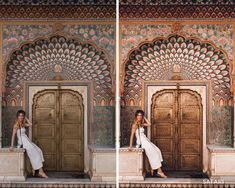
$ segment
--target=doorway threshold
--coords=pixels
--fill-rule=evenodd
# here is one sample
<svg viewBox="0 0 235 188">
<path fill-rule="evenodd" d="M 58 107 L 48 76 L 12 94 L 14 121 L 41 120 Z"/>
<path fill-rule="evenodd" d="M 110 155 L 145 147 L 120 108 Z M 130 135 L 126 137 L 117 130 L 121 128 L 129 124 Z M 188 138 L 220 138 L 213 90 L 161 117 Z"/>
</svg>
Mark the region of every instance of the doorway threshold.
<svg viewBox="0 0 235 188">
<path fill-rule="evenodd" d="M 69 180 L 74 180 L 78 181 L 79 179 L 79 181 L 88 182 L 90 181 L 89 175 L 85 173 L 79 172 L 59 172 L 49 171 L 51 172 L 46 172 L 47 176 L 48 174 L 48 179 L 44 179 L 39 177 L 28 176 L 27 179 L 27 180 L 32 181 L 40 181 L 44 180 L 43 181 L 47 180 L 49 181 L 53 180 L 51 181 L 58 180 L 60 182 L 61 180 L 65 181 L 64 180 L 68 181 L 67 180 L 71 181 Z"/>
<path fill-rule="evenodd" d="M 204 179 L 208 178 L 207 174 L 202 172 L 185 171 L 184 171 L 165 171 L 165 175 L 166 174 L 168 178 L 182 178 L 197 179 Z M 149 178 L 161 178 L 156 175 L 153 177 L 149 174 L 151 173 L 146 173 L 146 176 L 144 177 Z"/>
</svg>

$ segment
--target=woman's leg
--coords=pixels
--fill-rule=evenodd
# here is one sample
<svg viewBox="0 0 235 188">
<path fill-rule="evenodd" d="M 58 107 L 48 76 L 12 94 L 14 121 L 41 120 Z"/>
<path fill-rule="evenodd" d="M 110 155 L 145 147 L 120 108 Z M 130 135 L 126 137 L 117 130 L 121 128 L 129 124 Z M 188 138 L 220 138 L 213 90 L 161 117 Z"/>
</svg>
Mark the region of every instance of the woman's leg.
<svg viewBox="0 0 235 188">
<path fill-rule="evenodd" d="M 151 176 L 154 176 L 154 170 L 150 167 Z"/>
</svg>

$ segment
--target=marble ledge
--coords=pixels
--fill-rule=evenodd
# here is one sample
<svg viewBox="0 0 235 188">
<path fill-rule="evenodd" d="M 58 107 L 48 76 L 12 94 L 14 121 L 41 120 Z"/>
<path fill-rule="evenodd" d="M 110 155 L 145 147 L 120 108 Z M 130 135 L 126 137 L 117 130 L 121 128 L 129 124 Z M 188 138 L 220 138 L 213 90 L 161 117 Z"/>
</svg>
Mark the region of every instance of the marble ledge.
<svg viewBox="0 0 235 188">
<path fill-rule="evenodd" d="M 142 148 L 137 148 L 133 147 L 130 151 L 128 148 L 129 147 L 121 147 L 120 149 L 119 147 L 119 152 L 144 152 L 144 149 Z"/>
<path fill-rule="evenodd" d="M 216 152 L 231 153 L 235 153 L 235 148 L 229 146 L 215 145 L 207 145 L 207 147 L 210 153 L 211 152 Z"/>
<path fill-rule="evenodd" d="M 25 149 L 23 148 L 13 148 L 12 152 L 11 150 L 10 152 L 10 148 L 0 148 L 0 153 L 10 153 L 8 152 L 15 153 L 24 153 L 25 151 Z"/>
<path fill-rule="evenodd" d="M 91 152 L 100 153 L 105 153 L 116 152 L 116 149 L 113 147 L 106 146 L 102 146 L 88 145 L 88 147 Z"/>
</svg>

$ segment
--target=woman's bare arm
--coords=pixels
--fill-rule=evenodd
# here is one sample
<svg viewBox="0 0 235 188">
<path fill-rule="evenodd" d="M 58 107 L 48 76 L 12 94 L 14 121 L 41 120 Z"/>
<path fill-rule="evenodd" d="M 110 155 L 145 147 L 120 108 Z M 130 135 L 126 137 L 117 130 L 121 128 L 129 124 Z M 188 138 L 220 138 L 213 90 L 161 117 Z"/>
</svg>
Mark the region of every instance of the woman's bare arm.
<svg viewBox="0 0 235 188">
<path fill-rule="evenodd" d="M 134 135 L 136 130 L 136 127 L 134 123 L 132 126 L 132 127 L 130 139 L 129 149 L 131 149 L 133 144 Z"/>
<path fill-rule="evenodd" d="M 25 118 L 26 122 L 25 125 L 29 127 L 33 125 L 32 124 L 26 116 Z"/>
<path fill-rule="evenodd" d="M 15 137 L 17 130 L 16 124 L 15 126 L 14 124 L 13 129 L 11 141 L 11 145 L 10 150 L 13 150 L 14 145 Z"/>
<path fill-rule="evenodd" d="M 150 121 L 146 118 L 144 116 L 144 121 L 143 125 L 146 126 L 151 126 L 151 125 Z"/>
</svg>

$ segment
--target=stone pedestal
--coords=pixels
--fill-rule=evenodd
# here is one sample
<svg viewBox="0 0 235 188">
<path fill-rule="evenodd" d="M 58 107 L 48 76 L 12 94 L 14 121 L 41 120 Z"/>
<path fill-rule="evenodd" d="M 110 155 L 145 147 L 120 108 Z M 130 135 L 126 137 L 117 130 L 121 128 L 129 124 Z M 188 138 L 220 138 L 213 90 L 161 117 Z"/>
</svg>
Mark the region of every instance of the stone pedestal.
<svg viewBox="0 0 235 188">
<path fill-rule="evenodd" d="M 108 181 L 115 182 L 116 180 L 116 152 L 115 148 L 103 148 L 99 147 L 89 146 L 90 154 L 90 161 L 89 174 L 92 182 L 93 181 Z"/>
<path fill-rule="evenodd" d="M 120 148 L 119 153 L 119 175 L 120 181 L 129 181 L 144 180 L 145 173 L 144 172 L 144 160 L 143 155 L 144 149 L 138 148 L 133 148 L 132 151 L 129 151 L 128 148 Z"/>
<path fill-rule="evenodd" d="M 9 151 L 9 148 L 0 148 L 0 180 L 1 182 L 16 181 L 24 181 L 26 180 L 25 167 L 25 159 L 24 155 L 25 151 L 24 149 L 14 149 L 13 151 Z"/>
<path fill-rule="evenodd" d="M 219 146 L 214 146 L 210 145 L 209 147 L 208 145 L 209 155 L 209 163 L 208 174 L 210 178 L 213 178 L 222 179 L 226 182 L 235 182 L 235 148 Z"/>
</svg>

